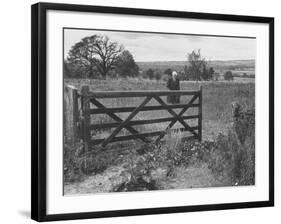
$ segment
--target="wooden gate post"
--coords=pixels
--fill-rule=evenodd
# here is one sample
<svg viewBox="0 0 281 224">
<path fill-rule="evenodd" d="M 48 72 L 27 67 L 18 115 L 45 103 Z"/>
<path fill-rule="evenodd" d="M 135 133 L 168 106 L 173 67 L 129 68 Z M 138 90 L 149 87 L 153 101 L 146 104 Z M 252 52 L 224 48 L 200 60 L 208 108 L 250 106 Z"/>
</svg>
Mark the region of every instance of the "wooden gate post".
<svg viewBox="0 0 281 224">
<path fill-rule="evenodd" d="M 65 136 L 64 141 L 71 144 L 75 143 L 77 140 L 78 135 L 77 131 L 78 127 L 77 128 L 78 122 L 78 91 L 75 87 L 68 85 L 66 85 L 64 91 L 64 138 Z"/>
<path fill-rule="evenodd" d="M 82 100 L 83 120 L 83 136 L 82 136 L 84 143 L 86 153 L 89 150 L 91 138 L 90 125 L 90 112 L 89 114 L 90 106 L 89 88 L 89 86 L 82 86 L 81 92 L 82 96 Z"/>
<path fill-rule="evenodd" d="M 200 87 L 199 96 L 198 101 L 199 99 L 198 115 L 199 115 L 198 122 L 198 137 L 199 141 L 202 141 L 202 95 L 203 89 L 201 85 Z"/>
</svg>

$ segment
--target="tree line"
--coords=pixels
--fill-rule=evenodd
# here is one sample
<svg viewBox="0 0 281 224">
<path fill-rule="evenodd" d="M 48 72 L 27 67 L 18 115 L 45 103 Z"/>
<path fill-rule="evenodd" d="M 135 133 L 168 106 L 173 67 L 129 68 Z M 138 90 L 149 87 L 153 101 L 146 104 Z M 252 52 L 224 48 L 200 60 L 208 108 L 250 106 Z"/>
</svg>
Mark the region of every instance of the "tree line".
<svg viewBox="0 0 281 224">
<path fill-rule="evenodd" d="M 83 78 L 104 79 L 108 77 L 114 78 L 125 77 L 137 77 L 142 76 L 143 78 L 161 80 L 165 75 L 168 76 L 173 72 L 171 68 L 166 69 L 164 72 L 157 69 L 153 69 L 151 68 L 145 71 L 141 71 L 136 63 L 132 54 L 121 45 L 116 42 L 110 40 L 107 36 L 101 35 L 93 35 L 84 38 L 80 41 L 73 45 L 68 53 L 68 57 L 64 61 L 63 67 L 64 71 L 64 77 L 69 78 Z M 187 54 L 188 67 L 186 64 L 183 71 L 178 71 L 181 80 L 213 80 L 215 72 L 213 67 L 209 67 L 206 59 L 202 57 L 200 49 Z M 231 79 L 228 72 L 226 79 Z"/>
</svg>

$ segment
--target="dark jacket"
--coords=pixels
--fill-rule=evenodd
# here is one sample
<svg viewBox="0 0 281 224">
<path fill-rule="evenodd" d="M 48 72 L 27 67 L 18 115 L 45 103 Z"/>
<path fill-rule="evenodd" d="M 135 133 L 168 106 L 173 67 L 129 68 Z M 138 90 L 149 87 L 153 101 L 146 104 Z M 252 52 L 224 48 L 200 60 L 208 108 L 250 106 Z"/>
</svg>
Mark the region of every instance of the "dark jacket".
<svg viewBox="0 0 281 224">
<path fill-rule="evenodd" d="M 178 78 L 177 78 L 174 80 L 173 78 L 169 78 L 167 82 L 167 88 L 170 90 L 180 90 L 180 82 Z M 167 102 L 170 103 L 175 104 L 180 103 L 180 96 L 178 95 L 171 95 L 167 96 Z"/>
</svg>

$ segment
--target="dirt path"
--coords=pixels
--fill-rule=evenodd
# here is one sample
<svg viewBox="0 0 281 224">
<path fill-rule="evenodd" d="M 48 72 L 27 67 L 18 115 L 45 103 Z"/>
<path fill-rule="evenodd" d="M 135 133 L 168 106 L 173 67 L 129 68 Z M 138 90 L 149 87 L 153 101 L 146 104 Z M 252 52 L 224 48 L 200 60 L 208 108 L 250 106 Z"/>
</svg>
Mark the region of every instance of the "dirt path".
<svg viewBox="0 0 281 224">
<path fill-rule="evenodd" d="M 158 180 L 157 180 L 161 187 L 161 189 L 177 189 L 196 188 L 211 187 L 226 186 L 214 177 L 212 173 L 208 168 L 206 164 L 203 164 L 199 167 L 187 167 L 189 168 L 180 167 L 175 170 L 176 175 L 172 177 L 166 177 L 166 175 L 161 174 L 161 169 L 158 173 Z M 75 183 L 69 183 L 65 185 L 64 191 L 65 195 L 89 194 L 90 193 L 102 193 L 109 192 L 115 187 L 123 182 L 125 177 L 119 174 L 125 169 L 121 166 L 113 166 L 104 171 L 102 174 L 99 174 L 85 177 L 82 181 Z"/>
</svg>

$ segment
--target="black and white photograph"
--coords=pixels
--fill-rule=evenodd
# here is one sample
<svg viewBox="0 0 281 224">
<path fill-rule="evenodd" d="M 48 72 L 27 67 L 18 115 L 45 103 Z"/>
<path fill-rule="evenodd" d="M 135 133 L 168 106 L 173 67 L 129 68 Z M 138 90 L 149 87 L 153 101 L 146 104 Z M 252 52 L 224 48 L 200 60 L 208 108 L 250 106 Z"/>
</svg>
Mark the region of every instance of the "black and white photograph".
<svg viewBox="0 0 281 224">
<path fill-rule="evenodd" d="M 63 196 L 76 196 L 90 194 L 147 191 L 168 191 L 198 188 L 224 188 L 255 187 L 255 84 L 256 62 L 256 36 L 226 36 L 190 33 L 165 33 L 137 31 L 92 29 L 80 27 L 63 27 L 63 190 Z"/>
<path fill-rule="evenodd" d="M 274 206 L 274 18 L 250 15 L 209 13 L 186 11 L 175 11 L 171 8 L 165 10 L 141 8 L 112 7 L 93 5 L 39 3 L 32 5 L 31 76 L 31 146 L 31 218 L 37 221 L 49 221 L 161 214 L 261 207 Z"/>
</svg>

